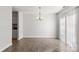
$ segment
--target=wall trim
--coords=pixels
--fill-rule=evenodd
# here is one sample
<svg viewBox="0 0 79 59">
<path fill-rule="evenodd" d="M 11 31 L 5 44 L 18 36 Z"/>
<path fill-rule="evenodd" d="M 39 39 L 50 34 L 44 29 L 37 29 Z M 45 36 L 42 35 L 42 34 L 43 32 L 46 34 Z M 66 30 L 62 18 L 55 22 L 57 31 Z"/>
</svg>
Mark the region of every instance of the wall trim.
<svg viewBox="0 0 79 59">
<path fill-rule="evenodd" d="M 19 38 L 17 39 L 20 40 L 23 38 L 23 37 Z"/>
<path fill-rule="evenodd" d="M 5 46 L 1 49 L 0 48 L 0 52 L 4 51 L 6 49 L 12 45 L 13 44 L 9 44 Z"/>
<path fill-rule="evenodd" d="M 25 36 L 22 38 L 48 38 L 57 39 L 57 37 L 47 36 Z"/>
</svg>

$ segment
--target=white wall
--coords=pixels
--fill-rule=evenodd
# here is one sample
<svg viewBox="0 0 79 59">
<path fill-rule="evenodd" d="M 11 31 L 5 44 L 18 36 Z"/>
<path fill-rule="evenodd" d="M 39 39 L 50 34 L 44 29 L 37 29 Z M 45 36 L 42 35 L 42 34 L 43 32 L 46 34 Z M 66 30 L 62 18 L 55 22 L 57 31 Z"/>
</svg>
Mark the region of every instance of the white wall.
<svg viewBox="0 0 79 59">
<path fill-rule="evenodd" d="M 76 33 L 77 35 L 76 34 L 77 38 L 77 51 L 79 51 L 79 7 L 77 8 L 76 9 Z"/>
<path fill-rule="evenodd" d="M 23 12 L 20 12 L 20 10 L 18 16 L 19 14 L 19 40 L 23 38 Z"/>
<path fill-rule="evenodd" d="M 59 33 L 60 29 L 58 28 L 60 28 L 59 23 L 59 18 L 57 13 L 56 16 L 56 35 L 59 40 Z"/>
<path fill-rule="evenodd" d="M 12 8 L 10 7 L 5 6 L 7 7 L 1 7 L 0 5 L 0 51 L 2 51 L 6 48 L 10 46 L 12 43 L 11 39 L 12 41 Z"/>
<path fill-rule="evenodd" d="M 42 21 L 36 19 L 37 15 L 37 14 L 24 13 L 23 18 L 24 18 L 23 23 L 23 28 L 24 26 L 23 31 L 23 33 L 24 37 L 43 37 L 47 38 L 45 37 L 50 38 L 57 38 L 56 29 L 56 15 L 54 14 L 44 14 L 42 15 L 43 19 L 44 20 L 40 20 Z"/>
</svg>

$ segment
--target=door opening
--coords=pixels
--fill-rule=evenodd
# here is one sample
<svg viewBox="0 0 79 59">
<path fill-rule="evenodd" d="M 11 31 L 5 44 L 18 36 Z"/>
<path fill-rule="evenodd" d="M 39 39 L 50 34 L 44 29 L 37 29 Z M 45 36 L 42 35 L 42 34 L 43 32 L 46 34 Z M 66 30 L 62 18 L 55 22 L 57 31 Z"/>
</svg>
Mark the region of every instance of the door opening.
<svg viewBox="0 0 79 59">
<path fill-rule="evenodd" d="M 13 11 L 12 14 L 12 41 L 15 40 L 19 39 L 18 38 L 18 12 L 17 11 Z"/>
</svg>

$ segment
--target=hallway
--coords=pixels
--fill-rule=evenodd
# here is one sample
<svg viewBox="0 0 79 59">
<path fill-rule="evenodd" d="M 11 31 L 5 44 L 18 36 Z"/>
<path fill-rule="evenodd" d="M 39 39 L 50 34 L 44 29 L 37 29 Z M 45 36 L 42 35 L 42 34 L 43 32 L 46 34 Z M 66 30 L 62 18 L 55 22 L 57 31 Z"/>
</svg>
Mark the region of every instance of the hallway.
<svg viewBox="0 0 79 59">
<path fill-rule="evenodd" d="M 57 39 L 49 39 L 45 38 L 47 39 L 43 38 L 45 39 L 41 38 L 34 38 L 36 39 L 32 38 L 23 38 L 23 39 L 16 41 L 17 40 L 13 40 L 13 45 L 4 51 L 5 52 L 71 52 L 76 50 L 72 50 L 71 48 L 68 47 L 70 46 L 68 46 L 59 40 Z"/>
</svg>

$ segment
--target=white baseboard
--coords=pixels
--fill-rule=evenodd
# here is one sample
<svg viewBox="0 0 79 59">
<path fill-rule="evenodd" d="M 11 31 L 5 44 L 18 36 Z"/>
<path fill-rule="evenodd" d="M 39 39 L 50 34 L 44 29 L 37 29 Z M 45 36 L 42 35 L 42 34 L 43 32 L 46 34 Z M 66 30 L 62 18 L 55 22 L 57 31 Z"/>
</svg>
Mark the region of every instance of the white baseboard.
<svg viewBox="0 0 79 59">
<path fill-rule="evenodd" d="M 52 38 L 56 39 L 58 37 L 46 36 L 25 36 L 22 38 Z"/>
<path fill-rule="evenodd" d="M 20 37 L 20 38 L 17 39 L 20 40 L 24 37 Z"/>
<path fill-rule="evenodd" d="M 9 44 L 5 46 L 1 49 L 0 48 L 0 52 L 4 51 L 6 49 L 12 45 L 13 44 Z"/>
</svg>

